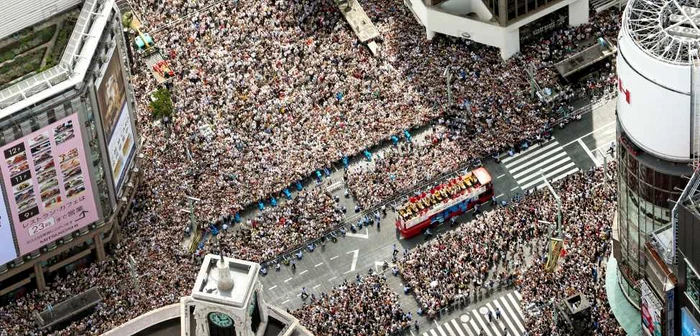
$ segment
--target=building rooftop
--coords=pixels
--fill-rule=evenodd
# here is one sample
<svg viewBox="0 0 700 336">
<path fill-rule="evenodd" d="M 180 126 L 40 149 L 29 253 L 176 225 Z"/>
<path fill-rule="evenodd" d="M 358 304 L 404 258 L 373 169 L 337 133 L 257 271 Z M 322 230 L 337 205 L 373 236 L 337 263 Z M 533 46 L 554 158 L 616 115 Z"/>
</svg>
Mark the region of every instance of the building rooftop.
<svg viewBox="0 0 700 336">
<path fill-rule="evenodd" d="M 42 64 L 46 65 L 48 51 L 44 50 L 44 55 L 39 56 L 41 47 L 35 47 L 31 50 L 23 51 L 18 58 L 13 58 L 13 63 L 19 60 L 27 66 L 20 70 L 16 67 L 4 67 L 6 72 L 12 70 L 18 73 L 7 78 L 14 78 L 8 81 L 4 87 L 0 84 L 0 120 L 28 107 L 43 101 L 69 89 L 77 87 L 82 83 L 96 51 L 101 36 L 105 28 L 115 0 L 85 0 L 80 11 L 75 19 L 74 27 L 67 38 L 66 47 L 51 61 L 56 65 L 45 69 L 41 69 Z M 49 32 L 37 33 L 44 28 L 51 26 L 51 22 L 72 13 L 65 13 L 67 6 L 59 16 L 56 12 L 49 16 L 45 16 L 36 27 L 23 31 L 27 43 L 35 44 L 41 42 L 44 33 L 47 37 Z M 57 23 L 52 39 L 54 44 L 57 40 L 63 26 Z M 41 71 L 34 70 L 38 62 Z M 48 2 L 68 3 L 62 0 Z M 43 0 L 38 0 L 39 3 L 48 3 Z M 3 71 L 0 66 L 0 77 Z M 33 66 L 30 71 L 29 64 Z M 64 31 L 64 39 L 67 33 Z M 0 26 L 1 32 L 4 27 Z"/>
<path fill-rule="evenodd" d="M 2 11 L 0 11 L 0 40 L 12 36 L 26 28 L 31 27 L 49 19 L 57 14 L 64 12 L 79 5 L 86 0 L 33 0 L 29 1 L 25 0 L 2 0 Z"/>
<path fill-rule="evenodd" d="M 697 5 L 697 1 L 685 0 L 655 1 L 641 0 L 630 0 L 625 11 L 624 29 L 627 31 L 637 45 L 648 54 L 656 58 L 672 64 L 684 65 L 689 64 L 690 51 L 694 49 L 700 49 L 700 9 Z"/>
<path fill-rule="evenodd" d="M 73 31 L 80 12 L 79 8 L 74 8 L 46 20 L 21 30 L 0 40 L 0 89 L 7 87 L 22 78 L 45 71 L 57 65 L 68 43 L 68 39 Z"/>
<path fill-rule="evenodd" d="M 251 291 L 256 283 L 259 267 L 257 263 L 223 257 L 226 264 L 234 284 L 232 290 L 220 290 L 217 286 L 219 279 L 219 275 L 217 267 L 217 263 L 222 257 L 210 254 L 205 257 L 203 265 L 198 274 L 192 292 L 192 296 L 200 300 L 221 303 L 233 304 L 239 307 L 243 307 L 249 292 Z M 225 302 L 221 302 L 221 297 L 228 298 Z"/>
</svg>

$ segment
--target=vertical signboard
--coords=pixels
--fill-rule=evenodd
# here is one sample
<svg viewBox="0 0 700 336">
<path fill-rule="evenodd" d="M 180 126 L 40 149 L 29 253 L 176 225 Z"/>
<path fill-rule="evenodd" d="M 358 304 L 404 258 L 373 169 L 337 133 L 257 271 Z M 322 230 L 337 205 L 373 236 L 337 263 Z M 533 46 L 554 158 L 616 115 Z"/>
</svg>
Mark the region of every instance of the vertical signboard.
<svg viewBox="0 0 700 336">
<path fill-rule="evenodd" d="M 135 146 L 135 137 L 127 102 L 126 95 L 125 84 L 122 72 L 119 49 L 116 46 L 112 54 L 103 78 L 97 86 L 97 98 L 105 137 L 108 142 L 109 160 L 115 189 L 118 191 L 122 180 Z"/>
<path fill-rule="evenodd" d="M 0 190 L 0 265 L 3 265 L 17 257 L 15 245 L 13 239 L 8 212 L 5 203 L 4 196 Z"/>
<path fill-rule="evenodd" d="M 3 161 L 0 165 L 16 236 L 20 254 L 24 255 L 37 249 L 93 222 L 98 219 L 95 201 L 90 187 L 91 183 L 88 168 L 88 162 L 83 145 L 78 115 L 74 114 L 1 147 Z"/>
<path fill-rule="evenodd" d="M 641 315 L 643 328 L 647 335 L 658 336 L 662 336 L 661 319 L 661 313 L 662 307 L 660 302 L 654 295 L 646 280 L 640 280 L 641 298 Z"/>
<path fill-rule="evenodd" d="M 548 258 L 545 266 L 545 270 L 550 271 L 554 271 L 557 265 L 559 258 L 564 246 L 564 240 L 556 238 L 551 238 L 550 243 L 550 248 Z"/>
<path fill-rule="evenodd" d="M 121 111 L 126 99 L 126 94 L 120 60 L 119 57 L 118 47 L 115 47 L 112 54 L 104 75 L 97 88 L 97 97 L 101 118 L 102 124 L 106 139 L 111 139 L 114 128 L 117 121 L 118 115 Z"/>
<path fill-rule="evenodd" d="M 128 104 L 124 104 L 111 139 L 109 141 L 108 148 L 110 161 L 114 183 L 114 187 L 118 190 L 122 180 L 131 156 L 135 147 L 134 134 L 132 130 L 131 116 L 128 110 Z"/>
</svg>

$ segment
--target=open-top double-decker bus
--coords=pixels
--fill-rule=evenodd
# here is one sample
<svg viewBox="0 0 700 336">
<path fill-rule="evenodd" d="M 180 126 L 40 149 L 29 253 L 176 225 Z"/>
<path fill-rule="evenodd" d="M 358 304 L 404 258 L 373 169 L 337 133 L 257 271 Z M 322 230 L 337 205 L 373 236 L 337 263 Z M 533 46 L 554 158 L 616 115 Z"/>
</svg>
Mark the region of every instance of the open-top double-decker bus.
<svg viewBox="0 0 700 336">
<path fill-rule="evenodd" d="M 481 167 L 456 176 L 430 189 L 410 197 L 405 203 L 397 208 L 397 214 L 396 227 L 404 238 L 410 238 L 421 233 L 425 228 L 435 225 L 467 211 L 475 205 L 489 201 L 493 195 L 493 189 L 491 176 L 485 168 Z"/>
</svg>

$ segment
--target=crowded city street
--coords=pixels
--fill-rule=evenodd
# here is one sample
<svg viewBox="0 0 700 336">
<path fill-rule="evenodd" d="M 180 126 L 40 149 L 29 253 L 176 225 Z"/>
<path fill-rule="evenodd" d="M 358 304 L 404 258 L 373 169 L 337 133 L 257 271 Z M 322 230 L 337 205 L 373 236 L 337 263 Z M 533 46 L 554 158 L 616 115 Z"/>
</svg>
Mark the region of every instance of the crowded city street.
<svg viewBox="0 0 700 336">
<path fill-rule="evenodd" d="M 34 290 L 0 307 L 0 335 L 99 335 L 152 310 L 177 302 L 189 293 L 205 254 L 214 253 L 262 263 L 261 280 L 268 302 L 287 310 L 315 335 L 421 335 L 436 326 L 447 325 L 452 335 L 573 335 L 557 321 L 554 303 L 580 293 L 592 303 L 592 335 L 625 335 L 607 303 L 604 279 L 611 250 L 612 226 L 617 199 L 617 166 L 611 144 L 615 141 L 615 99 L 618 86 L 614 61 L 605 61 L 593 74 L 577 82 L 563 81 L 551 66 L 603 39 L 616 42 L 622 14 L 614 8 L 590 16 L 590 23 L 574 27 L 557 27 L 522 44 L 521 52 L 504 62 L 497 49 L 453 37 L 437 36 L 430 42 L 408 8 L 399 0 L 359 0 L 381 35 L 379 58 L 358 42 L 332 0 L 281 1 L 277 0 L 223 1 L 133 0 L 129 2 L 176 75 L 167 82 L 174 108 L 172 116 L 157 120 L 148 107 L 158 86 L 140 53 L 135 54 L 130 76 L 137 107 L 135 124 L 141 137 L 142 177 L 128 215 L 120 225 L 120 242 L 108 245 L 108 258 L 50 280 L 45 291 Z M 491 175 L 492 196 L 453 220 L 435 223 L 415 237 L 404 237 L 395 226 L 401 205 L 456 176 L 481 167 Z M 36 327 L 34 314 L 95 286 L 104 298 L 93 311 L 73 322 L 46 331 Z M 546 271 L 552 234 L 566 242 L 556 264 Z M 549 104 L 537 98 L 531 90 L 533 80 L 559 93 Z M 561 228 L 556 232 L 557 204 L 548 184 L 562 197 Z M 445 71 L 452 74 L 449 98 L 445 86 Z"/>
</svg>

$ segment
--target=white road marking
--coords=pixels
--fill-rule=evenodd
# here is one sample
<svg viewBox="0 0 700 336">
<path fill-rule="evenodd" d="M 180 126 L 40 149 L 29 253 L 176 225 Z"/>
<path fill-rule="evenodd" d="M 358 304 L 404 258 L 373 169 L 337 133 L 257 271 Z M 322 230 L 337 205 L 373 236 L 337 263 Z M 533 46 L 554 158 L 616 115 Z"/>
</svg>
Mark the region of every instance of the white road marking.
<svg viewBox="0 0 700 336">
<path fill-rule="evenodd" d="M 480 329 L 477 325 L 474 318 L 471 318 L 469 321 L 469 322 L 472 327 L 471 329 L 476 330 L 474 331 L 478 334 L 477 335 L 480 333 Z M 467 328 L 470 334 L 470 336 L 472 336 L 470 329 L 471 328 Z"/>
<path fill-rule="evenodd" d="M 510 311 L 516 315 L 513 319 L 514 323 L 518 326 L 518 329 L 522 331 L 520 332 L 525 332 L 525 329 L 518 318 L 517 317 L 517 312 L 514 312 Z M 499 299 L 503 305 L 504 308 L 508 308 L 510 306 L 507 302 L 506 297 L 503 296 L 499 298 Z M 517 302 L 515 302 L 515 308 L 516 306 L 519 310 L 519 306 Z M 522 316 L 522 313 L 519 315 Z"/>
<path fill-rule="evenodd" d="M 364 239 L 369 239 L 369 232 L 367 227 L 364 234 L 358 233 L 354 233 L 348 232 L 344 235 L 347 237 L 359 238 Z"/>
<path fill-rule="evenodd" d="M 504 194 L 500 194 L 495 197 L 497 199 L 503 196 L 504 196 Z"/>
<path fill-rule="evenodd" d="M 456 320 L 457 319 L 454 319 L 450 322 L 452 323 L 454 328 L 460 336 L 465 336 L 465 334 L 464 334 Z"/>
<path fill-rule="evenodd" d="M 267 289 L 270 290 L 271 290 L 277 287 L 277 285 L 275 285 L 269 288 Z"/>
<path fill-rule="evenodd" d="M 291 276 L 290 278 L 289 278 L 283 281 L 286 283 L 292 280 Z"/>
<path fill-rule="evenodd" d="M 486 307 L 492 312 L 495 322 L 496 323 L 503 329 L 505 330 L 505 326 L 501 320 L 501 318 L 496 318 L 496 312 L 493 308 L 490 302 L 486 304 Z M 501 311 L 501 317 L 503 316 L 503 311 Z"/>
<path fill-rule="evenodd" d="M 315 289 L 319 287 L 320 285 L 321 284 L 317 285 L 315 285 L 315 286 L 311 288 L 314 289 Z"/>
<path fill-rule="evenodd" d="M 575 167 L 575 163 L 573 161 L 553 171 L 548 172 L 544 174 L 545 178 L 549 179 L 553 177 L 557 176 L 557 174 L 561 173 L 567 170 L 575 169 L 579 169 Z M 542 178 L 542 176 L 538 174 L 539 178 L 533 180 L 520 186 L 523 190 L 526 190 L 533 186 L 538 184 L 543 183 Z"/>
<path fill-rule="evenodd" d="M 480 315 L 481 315 L 477 310 L 473 310 L 472 313 L 473 316 L 478 322 L 481 327 L 480 329 L 484 331 L 488 336 L 492 336 L 492 334 L 490 330 L 486 325 L 487 321 L 485 324 L 484 320 L 482 320 Z"/>
<path fill-rule="evenodd" d="M 553 167 L 568 161 L 569 159 L 565 151 L 560 151 L 560 152 L 544 160 L 540 161 L 532 161 L 537 163 L 533 165 L 527 165 L 527 164 L 516 167 L 509 171 L 513 174 L 513 178 L 517 180 L 533 172 L 537 172 L 542 167 L 548 166 Z M 522 171 L 518 171 L 522 168 L 528 168 Z M 554 163 L 550 163 L 558 159 L 561 159 Z"/>
<path fill-rule="evenodd" d="M 313 267 L 318 267 L 322 265 L 324 263 L 322 262 L 317 264 Z"/>
<path fill-rule="evenodd" d="M 569 146 L 580 139 L 584 138 L 607 128 L 608 127 L 614 124 L 615 124 L 616 121 L 613 121 L 609 123 L 600 127 L 600 128 L 594 130 L 582 136 L 563 145 L 561 146 L 564 147 Z"/>
<path fill-rule="evenodd" d="M 444 327 L 446 331 L 447 331 L 450 336 L 456 336 L 456 335 L 452 330 L 450 327 L 449 323 L 444 323 Z"/>
<path fill-rule="evenodd" d="M 527 151 L 515 154 L 515 155 L 511 157 L 511 156 L 505 158 L 500 161 L 504 163 L 505 163 L 518 157 L 526 153 L 531 150 L 538 148 L 540 145 L 541 144 L 536 144 L 531 146 L 530 146 Z M 554 139 L 554 137 L 551 138 Z"/>
<path fill-rule="evenodd" d="M 558 181 L 572 174 L 579 172 L 581 170 L 578 168 L 574 168 L 558 176 L 551 180 L 550 179 L 550 183 L 553 183 Z M 544 182 L 542 183 L 536 187 L 537 189 L 538 190 L 542 190 L 541 189 L 546 187 L 546 185 Z"/>
<path fill-rule="evenodd" d="M 300 271 L 299 275 L 302 275 L 308 272 L 308 270 L 305 270 L 301 272 Z"/>
<path fill-rule="evenodd" d="M 501 311 L 501 319 L 503 319 L 508 326 L 510 330 L 517 330 L 514 325 L 510 320 L 509 314 L 505 313 L 508 312 L 502 307 L 498 301 L 499 300 L 494 300 L 494 305 L 500 309 Z"/>
<path fill-rule="evenodd" d="M 596 158 L 592 153 L 590 150 L 581 139 L 578 139 L 577 141 L 581 146 L 584 150 L 588 156 L 589 156 L 596 166 L 599 166 L 600 164 Z"/>
<path fill-rule="evenodd" d="M 505 176 L 507 174 L 502 174 L 498 176 L 497 175 L 496 179 L 499 179 Z"/>
<path fill-rule="evenodd" d="M 333 277 L 328 280 L 329 282 L 334 280 L 338 277 L 335 276 Z"/>
<path fill-rule="evenodd" d="M 517 186 L 515 187 L 510 190 L 511 192 L 516 190 L 520 188 L 521 187 Z"/>
<path fill-rule="evenodd" d="M 332 257 L 330 259 L 331 261 L 339 257 L 337 256 Z"/>
<path fill-rule="evenodd" d="M 447 335 L 437 322 L 438 321 L 434 321 L 436 325 L 441 336 L 447 336 Z"/>
<path fill-rule="evenodd" d="M 517 301 L 513 298 L 512 293 L 511 293 L 507 295 L 508 298 L 512 304 L 516 309 L 518 314 L 522 317 L 524 316 Z M 522 325 L 519 320 L 516 319 L 516 323 L 524 333 L 525 329 Z"/>
<path fill-rule="evenodd" d="M 359 251 L 359 249 L 355 249 L 346 253 L 347 254 L 353 254 L 352 265 L 351 263 L 351 268 L 350 270 L 345 272 L 345 274 L 347 274 L 355 271 L 358 259 Z"/>
<path fill-rule="evenodd" d="M 507 158 L 502 160 L 503 163 L 507 162 L 507 159 L 514 158 L 518 158 L 504 165 L 508 168 L 518 164 L 522 161 L 535 157 L 539 156 L 540 154 L 548 152 L 548 149 L 555 146 L 559 144 L 557 141 L 551 141 L 544 146 L 535 151 L 531 150 L 534 147 L 531 147 L 527 150 L 515 155 L 515 156 Z"/>
<path fill-rule="evenodd" d="M 289 300 L 285 300 L 287 301 L 282 302 L 282 306 L 283 305 L 287 303 L 291 301 Z"/>
</svg>

